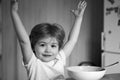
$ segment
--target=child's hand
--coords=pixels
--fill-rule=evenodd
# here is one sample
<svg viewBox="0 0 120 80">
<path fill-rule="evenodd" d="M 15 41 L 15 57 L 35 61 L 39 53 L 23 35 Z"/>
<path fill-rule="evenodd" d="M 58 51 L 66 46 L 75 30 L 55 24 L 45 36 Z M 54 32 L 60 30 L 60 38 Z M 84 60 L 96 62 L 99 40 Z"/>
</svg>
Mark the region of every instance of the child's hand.
<svg viewBox="0 0 120 80">
<path fill-rule="evenodd" d="M 76 10 L 72 10 L 72 13 L 77 17 L 83 16 L 85 10 L 87 5 L 87 2 L 85 1 L 80 1 Z"/>
<path fill-rule="evenodd" d="M 18 2 L 15 0 L 11 0 L 11 10 L 14 11 L 18 11 Z"/>
</svg>

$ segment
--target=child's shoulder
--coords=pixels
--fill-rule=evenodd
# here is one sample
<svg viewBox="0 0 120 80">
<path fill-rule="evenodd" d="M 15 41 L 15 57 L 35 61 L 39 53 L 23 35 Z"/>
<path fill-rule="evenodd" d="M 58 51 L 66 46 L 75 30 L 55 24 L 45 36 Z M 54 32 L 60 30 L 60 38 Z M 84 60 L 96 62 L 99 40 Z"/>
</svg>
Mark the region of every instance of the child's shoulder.
<svg viewBox="0 0 120 80">
<path fill-rule="evenodd" d="M 62 48 L 59 52 L 60 55 L 64 55 L 65 54 L 63 49 Z"/>
<path fill-rule="evenodd" d="M 65 59 L 66 57 L 64 52 L 65 51 L 61 49 L 58 54 L 60 58 L 61 58 Z"/>
</svg>

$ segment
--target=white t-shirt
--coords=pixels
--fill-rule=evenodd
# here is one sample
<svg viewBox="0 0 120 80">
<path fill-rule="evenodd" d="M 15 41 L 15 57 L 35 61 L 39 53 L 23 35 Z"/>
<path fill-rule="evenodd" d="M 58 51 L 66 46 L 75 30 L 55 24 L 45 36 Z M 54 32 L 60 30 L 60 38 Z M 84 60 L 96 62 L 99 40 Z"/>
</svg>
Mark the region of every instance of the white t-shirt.
<svg viewBox="0 0 120 80">
<path fill-rule="evenodd" d="M 27 71 L 29 80 L 54 80 L 55 77 L 62 75 L 64 76 L 64 67 L 66 64 L 66 58 L 64 53 L 63 50 L 60 50 L 59 54 L 56 56 L 56 59 L 46 63 L 47 62 L 43 62 L 39 59 L 37 59 L 37 58 L 34 54 L 34 52 L 32 56 L 32 57 L 27 65 L 25 65 L 25 67 Z"/>
</svg>

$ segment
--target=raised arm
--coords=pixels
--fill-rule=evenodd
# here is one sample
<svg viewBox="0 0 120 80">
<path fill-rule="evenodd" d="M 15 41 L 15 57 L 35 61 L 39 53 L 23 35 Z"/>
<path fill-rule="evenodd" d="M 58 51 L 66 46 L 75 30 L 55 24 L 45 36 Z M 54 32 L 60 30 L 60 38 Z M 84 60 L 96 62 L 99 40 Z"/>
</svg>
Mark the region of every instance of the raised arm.
<svg viewBox="0 0 120 80">
<path fill-rule="evenodd" d="M 13 23 L 15 31 L 17 35 L 18 40 L 20 44 L 22 52 L 24 62 L 27 63 L 28 63 L 32 55 L 32 51 L 30 42 L 29 37 L 25 29 L 23 24 L 22 23 L 18 14 L 18 2 L 15 0 L 13 1 L 11 1 L 11 16 Z"/>
<path fill-rule="evenodd" d="M 75 16 L 75 22 L 72 28 L 68 37 L 68 40 L 65 45 L 63 49 L 67 57 L 68 56 L 69 56 L 73 49 L 78 39 L 80 30 L 83 17 L 84 12 L 87 5 L 88 4 L 84 1 L 82 2 L 80 1 L 76 10 L 72 10 L 72 11 Z"/>
</svg>

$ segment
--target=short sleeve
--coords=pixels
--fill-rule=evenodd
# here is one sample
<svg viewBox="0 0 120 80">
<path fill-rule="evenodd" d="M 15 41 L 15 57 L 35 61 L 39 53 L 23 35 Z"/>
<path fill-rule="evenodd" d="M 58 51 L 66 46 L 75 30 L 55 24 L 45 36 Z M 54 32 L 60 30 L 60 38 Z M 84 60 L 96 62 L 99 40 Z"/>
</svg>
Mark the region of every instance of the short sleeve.
<svg viewBox="0 0 120 80">
<path fill-rule="evenodd" d="M 66 65 L 66 58 L 65 54 L 63 50 L 59 50 L 61 51 L 59 53 L 64 65 Z"/>
<path fill-rule="evenodd" d="M 32 56 L 29 62 L 27 63 L 29 64 L 24 64 L 25 68 L 27 69 L 31 68 L 29 67 L 35 64 L 36 64 L 37 59 L 33 53 Z"/>
<path fill-rule="evenodd" d="M 27 71 L 28 76 L 29 80 L 49 80 L 45 70 L 44 70 L 42 62 L 38 59 L 37 59 L 35 55 L 33 54 L 29 62 L 27 63 L 29 64 L 24 65 Z"/>
</svg>

